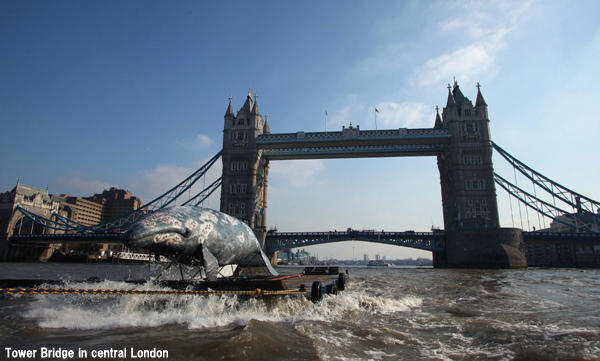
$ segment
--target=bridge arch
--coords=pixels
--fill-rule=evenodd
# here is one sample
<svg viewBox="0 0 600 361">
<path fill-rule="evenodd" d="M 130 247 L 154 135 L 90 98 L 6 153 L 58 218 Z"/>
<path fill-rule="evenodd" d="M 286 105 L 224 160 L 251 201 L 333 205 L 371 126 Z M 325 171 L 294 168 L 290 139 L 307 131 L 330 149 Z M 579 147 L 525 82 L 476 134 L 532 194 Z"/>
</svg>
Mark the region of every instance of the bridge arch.
<svg viewBox="0 0 600 361">
<path fill-rule="evenodd" d="M 435 252 L 445 252 L 445 238 L 443 234 L 430 232 L 387 232 L 365 231 L 355 231 L 352 230 L 344 232 L 280 232 L 268 234 L 266 238 L 266 251 L 273 252 L 295 248 L 316 245 L 348 241 L 362 241 L 389 245 L 400 246 Z"/>
</svg>

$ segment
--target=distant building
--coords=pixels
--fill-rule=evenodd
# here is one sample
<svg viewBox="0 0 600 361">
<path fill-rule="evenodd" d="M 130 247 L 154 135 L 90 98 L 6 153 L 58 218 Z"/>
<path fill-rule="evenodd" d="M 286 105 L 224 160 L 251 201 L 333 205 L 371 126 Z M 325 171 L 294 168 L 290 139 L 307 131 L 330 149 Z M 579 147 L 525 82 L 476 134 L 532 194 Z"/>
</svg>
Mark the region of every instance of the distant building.
<svg viewBox="0 0 600 361">
<path fill-rule="evenodd" d="M 311 262 L 311 258 L 310 253 L 306 252 L 303 248 L 303 250 L 298 250 L 296 253 L 295 258 L 298 262 L 298 264 L 310 264 Z"/>
<path fill-rule="evenodd" d="M 380 259 L 381 261 L 380 256 L 379 254 L 376 254 L 375 259 L 375 260 L 379 261 Z"/>
<path fill-rule="evenodd" d="M 369 257 L 368 254 L 364 254 L 364 261 L 369 261 Z"/>
<path fill-rule="evenodd" d="M 33 260 L 40 257 L 43 252 L 47 250 L 48 245 L 37 245 L 13 247 L 9 250 L 8 238 L 15 234 L 39 234 L 52 232 L 52 230 L 44 229 L 41 225 L 28 222 L 21 212 L 15 210 L 18 205 L 30 211 L 46 218 L 50 218 L 53 212 L 59 211 L 59 203 L 52 200 L 47 189 L 45 190 L 23 185 L 17 180 L 17 185 L 10 191 L 0 194 L 0 259 L 14 259 Z"/>
<path fill-rule="evenodd" d="M 127 190 L 112 187 L 108 190 L 104 190 L 103 193 L 83 198 L 75 197 L 63 194 L 59 196 L 52 197 L 61 203 L 61 214 L 74 221 L 82 224 L 86 226 L 92 226 L 118 218 L 127 214 L 143 206 L 143 204 L 140 199 Z M 122 244 L 100 244 L 98 249 L 87 249 L 91 247 L 84 247 L 86 251 L 91 252 L 114 251 L 114 252 L 121 251 L 125 248 Z"/>
<path fill-rule="evenodd" d="M 597 221 L 599 216 L 592 213 L 584 212 L 579 212 L 575 213 L 568 213 L 559 216 L 551 222 L 549 231 L 554 232 L 574 233 L 578 232 L 600 232 L 600 224 L 594 221 L 595 218 Z"/>
<path fill-rule="evenodd" d="M 383 256 L 382 259 L 384 261 L 386 261 L 386 256 Z"/>
<path fill-rule="evenodd" d="M 74 221 L 82 224 L 86 226 L 92 226 L 103 222 L 102 218 L 105 200 L 92 201 L 88 199 L 76 197 L 64 194 L 59 195 L 61 196 L 52 195 L 52 200 L 60 203 L 60 214 Z"/>
<path fill-rule="evenodd" d="M 104 190 L 102 194 L 96 194 L 93 196 L 84 198 L 84 199 L 98 203 L 103 203 L 102 218 L 102 223 L 120 217 L 137 209 L 142 207 L 143 205 L 140 199 L 127 190 L 121 189 L 117 189 L 116 187 L 112 187 L 108 190 Z"/>
<path fill-rule="evenodd" d="M 32 260 L 49 257 L 48 252 L 49 244 L 33 244 L 29 246 L 14 246 L 9 249 L 8 238 L 16 234 L 38 234 L 59 232 L 28 221 L 20 212 L 15 210 L 18 205 L 38 215 L 48 219 L 52 219 L 52 213 L 55 212 L 85 226 L 91 226 L 120 217 L 143 206 L 141 200 L 128 191 L 114 187 L 94 196 L 83 198 L 63 194 L 59 196 L 49 194 L 48 189 L 44 190 L 22 185 L 19 181 L 13 190 L 0 194 L 0 259 L 23 260 Z M 124 247 L 120 245 L 101 244 L 93 247 L 85 246 L 86 251 L 120 250 Z M 50 246 L 50 248 L 63 246 L 59 244 Z"/>
</svg>

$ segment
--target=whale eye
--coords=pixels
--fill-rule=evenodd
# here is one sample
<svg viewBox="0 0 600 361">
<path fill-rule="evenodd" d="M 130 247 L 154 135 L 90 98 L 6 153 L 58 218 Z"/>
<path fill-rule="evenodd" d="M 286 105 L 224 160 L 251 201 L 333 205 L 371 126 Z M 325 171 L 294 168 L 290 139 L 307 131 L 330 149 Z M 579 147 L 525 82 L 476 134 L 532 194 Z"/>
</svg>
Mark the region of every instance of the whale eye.
<svg viewBox="0 0 600 361">
<path fill-rule="evenodd" d="M 188 228 L 186 227 L 184 231 L 183 236 L 184 238 L 188 238 L 190 236 L 191 232 L 190 228 Z"/>
</svg>

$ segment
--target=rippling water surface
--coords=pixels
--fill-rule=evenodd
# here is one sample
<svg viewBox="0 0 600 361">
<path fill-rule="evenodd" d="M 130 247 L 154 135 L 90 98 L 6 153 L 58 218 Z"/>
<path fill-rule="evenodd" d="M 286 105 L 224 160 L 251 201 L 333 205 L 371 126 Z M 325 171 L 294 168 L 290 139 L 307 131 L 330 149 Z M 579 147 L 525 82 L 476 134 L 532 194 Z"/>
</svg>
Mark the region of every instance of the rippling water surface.
<svg viewBox="0 0 600 361">
<path fill-rule="evenodd" d="M 323 302 L 315 304 L 299 297 L 278 299 L 273 301 L 239 299 L 233 296 L 87 295 L 0 296 L 0 343 L 3 360 L 7 355 L 4 348 L 23 349 L 57 348 L 77 350 L 133 349 L 138 350 L 169 350 L 169 359 L 183 360 L 466 360 L 600 360 L 600 270 L 551 269 L 507 270 L 450 270 L 397 268 L 387 269 L 349 268 L 351 279 L 345 291 L 336 296 L 326 296 Z M 44 264 L 0 263 L 0 278 L 34 278 L 75 280 L 95 276 L 112 280 L 96 284 L 95 288 L 155 288 L 125 284 L 117 280 L 148 277 L 148 266 L 88 264 Z M 300 273 L 301 268 L 278 268 L 284 274 Z M 85 285 L 73 283 L 69 287 L 77 288 Z"/>
</svg>

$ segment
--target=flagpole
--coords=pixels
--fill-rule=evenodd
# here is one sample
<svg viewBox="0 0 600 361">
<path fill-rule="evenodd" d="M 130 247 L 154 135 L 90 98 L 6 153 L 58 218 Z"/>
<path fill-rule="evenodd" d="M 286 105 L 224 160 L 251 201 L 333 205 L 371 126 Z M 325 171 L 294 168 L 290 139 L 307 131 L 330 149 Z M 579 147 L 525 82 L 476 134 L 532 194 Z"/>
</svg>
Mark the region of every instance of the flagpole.
<svg viewBox="0 0 600 361">
<path fill-rule="evenodd" d="M 327 111 L 326 111 L 325 126 L 325 133 L 327 133 Z"/>
<path fill-rule="evenodd" d="M 377 109 L 375 108 L 374 114 L 375 118 L 375 122 L 376 130 L 377 132 L 377 124 L 376 119 Z"/>
</svg>

